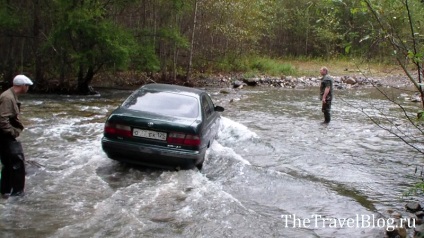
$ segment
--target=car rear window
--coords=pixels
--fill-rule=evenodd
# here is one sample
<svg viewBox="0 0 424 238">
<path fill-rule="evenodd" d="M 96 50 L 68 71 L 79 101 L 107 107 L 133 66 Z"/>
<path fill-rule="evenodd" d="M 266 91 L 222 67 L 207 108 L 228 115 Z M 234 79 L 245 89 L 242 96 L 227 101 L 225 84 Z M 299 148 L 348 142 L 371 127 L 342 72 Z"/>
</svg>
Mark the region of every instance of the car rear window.
<svg viewBox="0 0 424 238">
<path fill-rule="evenodd" d="M 194 97 L 188 95 L 184 95 L 167 92 L 151 92 L 140 90 L 135 92 L 124 102 L 122 106 L 129 109 L 133 110 L 153 113 L 163 115 L 180 117 L 193 118 L 198 117 L 199 113 L 199 106 L 198 99 Z"/>
</svg>

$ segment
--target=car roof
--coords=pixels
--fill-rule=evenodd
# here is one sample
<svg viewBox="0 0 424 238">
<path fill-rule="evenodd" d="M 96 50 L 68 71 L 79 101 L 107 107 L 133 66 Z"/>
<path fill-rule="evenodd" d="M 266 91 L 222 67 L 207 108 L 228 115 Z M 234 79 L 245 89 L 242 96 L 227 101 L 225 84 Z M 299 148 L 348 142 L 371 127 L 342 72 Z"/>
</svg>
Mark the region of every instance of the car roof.
<svg viewBox="0 0 424 238">
<path fill-rule="evenodd" d="M 140 89 L 155 91 L 166 92 L 168 92 L 180 94 L 191 95 L 195 94 L 196 95 L 200 95 L 206 92 L 200 89 L 187 87 L 183 86 L 168 84 L 160 84 L 154 83 L 152 84 L 147 84 L 141 87 Z"/>
</svg>

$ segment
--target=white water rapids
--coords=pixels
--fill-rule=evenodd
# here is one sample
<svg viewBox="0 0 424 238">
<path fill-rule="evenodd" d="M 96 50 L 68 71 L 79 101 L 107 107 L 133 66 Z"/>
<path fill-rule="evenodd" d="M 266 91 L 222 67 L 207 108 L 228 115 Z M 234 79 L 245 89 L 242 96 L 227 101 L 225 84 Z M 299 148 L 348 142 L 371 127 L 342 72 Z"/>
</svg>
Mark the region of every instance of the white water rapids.
<svg viewBox="0 0 424 238">
<path fill-rule="evenodd" d="M 20 139 L 23 143 L 27 160 L 37 163 L 27 165 L 26 192 L 25 197 L 0 200 L 0 237 L 249 237 L 383 237 L 385 228 L 368 222 L 376 221 L 383 222 L 389 215 L 389 210 L 395 210 L 405 215 L 403 208 L 406 201 L 422 201 L 421 197 L 403 197 L 404 192 L 418 181 L 414 173 L 415 166 L 422 162 L 410 148 L 371 122 L 352 105 L 364 107 L 373 112 L 367 105 L 384 105 L 385 110 L 393 110 L 369 90 L 337 93 L 341 99 L 333 102 L 333 122 L 328 126 L 320 125 L 322 118 L 315 90 L 294 90 L 262 89 L 220 94 L 218 89 L 211 89 L 214 100 L 225 108 L 218 138 L 208 151 L 203 170 L 166 171 L 121 164 L 106 157 L 100 143 L 105 118 L 131 91 L 104 91 L 100 97 L 87 97 L 27 95 L 21 99 L 24 107 L 22 117 L 27 127 Z"/>
</svg>

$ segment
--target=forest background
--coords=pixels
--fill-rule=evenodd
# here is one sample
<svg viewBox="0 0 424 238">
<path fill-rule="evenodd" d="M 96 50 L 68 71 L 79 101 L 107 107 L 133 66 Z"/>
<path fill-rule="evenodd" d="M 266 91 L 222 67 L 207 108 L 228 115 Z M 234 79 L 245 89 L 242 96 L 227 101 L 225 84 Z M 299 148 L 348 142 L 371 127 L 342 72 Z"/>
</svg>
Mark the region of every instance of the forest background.
<svg viewBox="0 0 424 238">
<path fill-rule="evenodd" d="M 0 79 L 6 87 L 17 73 L 24 73 L 34 80 L 33 91 L 74 93 L 87 94 L 94 79 L 101 82 L 134 78 L 139 81 L 148 80 L 178 80 L 188 83 L 198 77 L 220 73 L 226 74 L 233 73 L 282 75 L 317 74 L 320 64 L 332 64 L 337 69 L 355 66 L 352 62 L 364 62 L 384 68 L 394 65 L 406 66 L 408 62 L 419 71 L 422 67 L 424 35 L 422 31 L 424 22 L 424 0 L 418 0 L 210 0 L 6 0 L 0 0 Z M 305 67 L 298 67 L 297 62 L 308 62 Z"/>
</svg>

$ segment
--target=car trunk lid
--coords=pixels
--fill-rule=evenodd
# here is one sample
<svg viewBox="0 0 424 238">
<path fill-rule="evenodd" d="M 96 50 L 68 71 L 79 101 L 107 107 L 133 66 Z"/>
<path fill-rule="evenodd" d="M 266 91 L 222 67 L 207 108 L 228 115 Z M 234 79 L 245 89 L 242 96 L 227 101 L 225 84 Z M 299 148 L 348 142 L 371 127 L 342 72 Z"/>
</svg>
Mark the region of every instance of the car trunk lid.
<svg viewBox="0 0 424 238">
<path fill-rule="evenodd" d="M 193 118 L 173 117 L 123 109 L 117 109 L 108 120 L 105 127 L 105 135 L 114 128 L 117 132 L 114 137 L 123 140 L 148 144 L 171 147 L 174 145 L 179 148 L 187 148 L 192 149 L 200 145 L 200 137 L 198 129 L 199 128 L 200 118 Z"/>
</svg>

